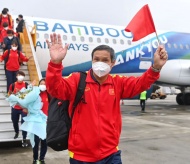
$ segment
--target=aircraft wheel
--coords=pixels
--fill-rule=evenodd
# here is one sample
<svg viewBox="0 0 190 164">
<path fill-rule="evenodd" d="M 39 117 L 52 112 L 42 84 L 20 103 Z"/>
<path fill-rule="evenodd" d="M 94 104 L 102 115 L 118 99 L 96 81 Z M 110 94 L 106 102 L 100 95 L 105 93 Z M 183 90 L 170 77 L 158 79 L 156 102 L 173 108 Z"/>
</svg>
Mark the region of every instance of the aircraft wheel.
<svg viewBox="0 0 190 164">
<path fill-rule="evenodd" d="M 190 105 L 190 93 L 185 93 L 184 98 L 184 104 L 186 105 Z"/>
<path fill-rule="evenodd" d="M 180 92 L 178 95 L 177 93 L 176 100 L 177 104 L 178 102 L 178 105 L 184 105 L 183 96 L 182 92 L 181 94 Z"/>
</svg>

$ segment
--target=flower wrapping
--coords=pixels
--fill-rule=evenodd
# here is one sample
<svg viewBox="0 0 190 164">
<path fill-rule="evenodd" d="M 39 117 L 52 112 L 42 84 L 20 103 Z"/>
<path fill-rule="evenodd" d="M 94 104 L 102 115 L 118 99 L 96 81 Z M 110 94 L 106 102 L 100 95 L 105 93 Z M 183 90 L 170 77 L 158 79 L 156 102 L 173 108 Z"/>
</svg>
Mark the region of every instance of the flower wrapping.
<svg viewBox="0 0 190 164">
<path fill-rule="evenodd" d="M 32 146 L 33 148 L 35 144 L 34 139 L 34 135 L 36 135 L 43 140 L 46 138 L 46 128 L 47 116 L 41 111 L 43 103 L 41 101 L 40 95 L 40 91 L 39 87 L 35 87 L 35 86 L 30 85 L 26 88 L 22 88 L 18 93 L 14 94 L 12 94 L 8 97 L 5 99 L 9 102 L 10 106 L 14 107 L 16 104 L 21 106 L 24 108 L 28 109 L 28 115 L 22 119 L 25 121 L 21 126 L 20 129 L 24 131 L 27 131 L 27 134 L 30 140 Z"/>
</svg>

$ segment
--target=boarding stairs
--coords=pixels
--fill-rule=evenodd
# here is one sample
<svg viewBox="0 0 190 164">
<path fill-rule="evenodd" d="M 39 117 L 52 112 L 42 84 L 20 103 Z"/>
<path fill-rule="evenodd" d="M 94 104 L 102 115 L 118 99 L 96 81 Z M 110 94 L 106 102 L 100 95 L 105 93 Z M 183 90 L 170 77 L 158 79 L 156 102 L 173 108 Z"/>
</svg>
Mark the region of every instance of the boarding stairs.
<svg viewBox="0 0 190 164">
<path fill-rule="evenodd" d="M 22 50 L 24 54 L 28 57 L 32 55 L 34 57 L 28 61 L 30 62 L 24 63 L 26 65 L 21 66 L 20 69 L 21 71 L 25 72 L 25 81 L 29 83 L 31 83 L 31 81 L 36 80 L 36 86 L 41 78 L 42 78 L 40 69 L 38 63 L 37 59 L 34 45 L 36 45 L 36 32 L 35 27 L 31 29 L 33 30 L 29 32 L 29 27 L 26 22 L 26 24 L 23 30 L 23 33 L 20 33 L 20 39 L 22 46 Z M 17 141 L 22 139 L 22 134 L 21 130 L 19 133 L 19 137 L 16 139 L 13 138 L 15 134 L 13 126 L 11 119 L 11 108 L 8 103 L 5 99 L 6 89 L 7 87 L 6 82 L 7 84 L 4 68 L 4 62 L 0 63 L 0 142 L 4 142 Z M 1 48 L 0 50 L 0 54 L 2 54 Z M 20 122 L 19 125 L 20 127 Z"/>
</svg>

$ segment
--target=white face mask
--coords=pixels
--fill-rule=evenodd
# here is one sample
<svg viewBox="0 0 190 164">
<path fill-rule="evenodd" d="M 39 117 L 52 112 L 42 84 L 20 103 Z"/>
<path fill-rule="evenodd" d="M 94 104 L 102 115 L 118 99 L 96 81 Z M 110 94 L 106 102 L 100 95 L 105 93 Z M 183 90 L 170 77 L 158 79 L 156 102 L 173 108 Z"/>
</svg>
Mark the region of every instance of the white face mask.
<svg viewBox="0 0 190 164">
<path fill-rule="evenodd" d="M 3 13 L 3 17 L 7 17 L 6 13 L 5 16 Z"/>
<path fill-rule="evenodd" d="M 12 47 L 12 50 L 15 51 L 16 51 L 18 47 Z"/>
<path fill-rule="evenodd" d="M 42 91 L 45 91 L 46 90 L 46 86 L 44 85 L 39 85 L 39 89 Z"/>
<path fill-rule="evenodd" d="M 3 28 L 6 30 L 8 30 L 8 27 Z"/>
<path fill-rule="evenodd" d="M 24 76 L 18 75 L 20 76 L 17 76 L 18 81 L 20 81 L 20 82 L 24 80 Z"/>
<path fill-rule="evenodd" d="M 13 37 L 14 36 L 9 36 L 7 37 L 11 40 Z"/>
<path fill-rule="evenodd" d="M 94 62 L 96 63 L 92 63 L 92 68 L 94 73 L 99 77 L 100 77 L 104 76 L 110 72 L 111 68 L 107 63 L 101 62 Z"/>
</svg>

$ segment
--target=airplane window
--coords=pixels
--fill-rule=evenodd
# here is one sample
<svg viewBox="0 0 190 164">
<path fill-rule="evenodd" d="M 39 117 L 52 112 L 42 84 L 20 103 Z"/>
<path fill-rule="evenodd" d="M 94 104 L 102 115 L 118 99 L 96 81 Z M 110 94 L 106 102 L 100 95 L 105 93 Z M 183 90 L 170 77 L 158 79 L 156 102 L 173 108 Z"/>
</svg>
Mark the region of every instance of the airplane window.
<svg viewBox="0 0 190 164">
<path fill-rule="evenodd" d="M 99 38 L 97 38 L 97 42 L 100 43 L 101 43 L 101 39 Z"/>
<path fill-rule="evenodd" d="M 108 38 L 105 38 L 105 43 L 109 43 L 109 42 Z"/>
<path fill-rule="evenodd" d="M 129 40 L 127 41 L 128 45 L 131 45 L 131 41 Z"/>
<path fill-rule="evenodd" d="M 67 36 L 65 35 L 63 35 L 63 40 L 67 40 Z"/>
<path fill-rule="evenodd" d="M 93 38 L 91 37 L 89 37 L 89 42 L 93 42 Z"/>
<path fill-rule="evenodd" d="M 39 37 L 39 33 L 36 33 L 37 40 Z"/>
<path fill-rule="evenodd" d="M 181 44 L 180 43 L 180 48 L 183 49 L 183 45 Z"/>
<path fill-rule="evenodd" d="M 116 44 L 117 43 L 116 39 L 113 39 L 113 44 Z"/>
<path fill-rule="evenodd" d="M 123 46 L 124 42 L 121 38 L 120 43 L 121 44 L 122 44 Z"/>
<path fill-rule="evenodd" d="M 81 35 L 80 39 L 83 43 L 85 40 L 86 39 L 82 36 Z"/>
<path fill-rule="evenodd" d="M 169 43 L 167 44 L 168 48 L 171 48 L 171 44 Z"/>
<path fill-rule="evenodd" d="M 189 45 L 187 43 L 186 45 L 186 49 L 189 49 Z"/>
<path fill-rule="evenodd" d="M 72 41 L 76 41 L 76 36 L 72 36 Z"/>
<path fill-rule="evenodd" d="M 49 39 L 49 34 L 44 34 L 44 38 L 47 39 Z"/>
<path fill-rule="evenodd" d="M 177 44 L 174 44 L 174 48 L 177 49 L 178 48 Z"/>
</svg>

